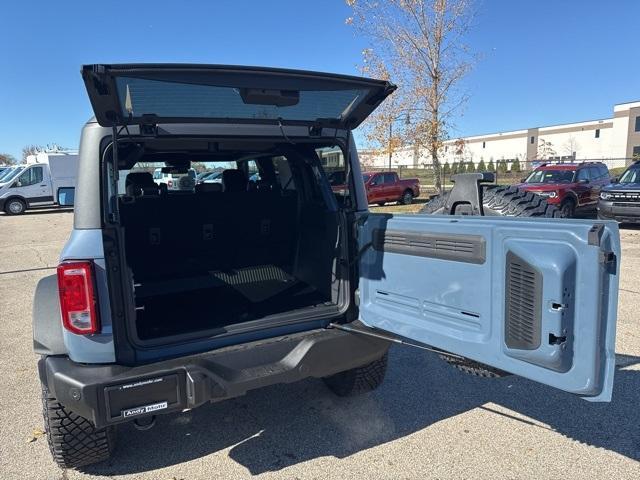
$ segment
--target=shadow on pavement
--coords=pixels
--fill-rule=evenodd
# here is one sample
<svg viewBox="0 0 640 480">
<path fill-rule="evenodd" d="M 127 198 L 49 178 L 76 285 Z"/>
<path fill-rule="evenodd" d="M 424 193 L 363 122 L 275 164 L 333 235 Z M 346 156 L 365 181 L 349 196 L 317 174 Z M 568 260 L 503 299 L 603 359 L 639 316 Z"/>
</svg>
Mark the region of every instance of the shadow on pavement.
<svg viewBox="0 0 640 480">
<path fill-rule="evenodd" d="M 66 213 L 73 213 L 73 208 L 32 208 L 27 210 L 20 216 L 41 215 L 45 214 Z M 10 217 L 14 215 L 9 215 L 4 212 L 0 211 L 0 216 Z"/>
<path fill-rule="evenodd" d="M 120 442 L 113 460 L 85 469 L 92 474 L 109 475 L 141 472 L 181 463 L 230 448 L 229 456 L 254 474 L 272 471 L 322 456 L 347 457 L 362 450 L 389 442 L 423 429 L 435 423 L 475 408 L 481 408 L 510 418 L 509 413 L 499 412 L 482 405 L 492 402 L 548 425 L 551 429 L 576 441 L 612 451 L 640 461 L 640 434 L 637 427 L 640 413 L 636 403 L 640 388 L 640 371 L 625 368 L 640 362 L 640 357 L 619 355 L 612 404 L 595 404 L 517 377 L 485 379 L 468 376 L 453 369 L 434 355 L 408 349 L 393 348 L 391 353 L 388 375 L 382 387 L 371 394 L 347 399 L 334 397 L 319 380 L 310 380 L 288 385 L 279 385 L 252 392 L 241 398 L 203 407 L 181 415 L 161 416 L 153 431 L 140 432 L 127 425 L 120 429 Z M 526 420 L 512 417 L 516 421 L 531 423 Z"/>
</svg>

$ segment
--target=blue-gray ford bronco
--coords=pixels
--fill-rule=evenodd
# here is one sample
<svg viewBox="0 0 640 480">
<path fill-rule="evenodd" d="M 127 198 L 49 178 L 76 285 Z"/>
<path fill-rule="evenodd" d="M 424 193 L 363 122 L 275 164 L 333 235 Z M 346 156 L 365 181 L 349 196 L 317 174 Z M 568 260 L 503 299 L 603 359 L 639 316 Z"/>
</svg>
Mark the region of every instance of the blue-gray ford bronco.
<svg viewBox="0 0 640 480">
<path fill-rule="evenodd" d="M 396 87 L 389 82 L 351 76 L 281 69 L 209 65 L 84 65 L 82 74 L 95 116 L 82 128 L 73 231 L 60 256 L 57 274 L 40 280 L 34 297 L 33 329 L 48 440 L 54 460 L 62 467 L 79 467 L 107 459 L 113 452 L 117 425 L 132 420 L 140 429 L 152 426 L 156 416 L 238 396 L 257 388 L 316 376 L 338 395 L 362 394 L 379 386 L 384 378 L 389 347 L 393 341 L 436 352 L 456 367 L 486 375 L 516 374 L 596 402 L 611 400 L 620 249 L 616 222 L 554 219 L 540 198 L 530 201 L 512 189 L 500 187 L 485 190 L 518 215 L 401 215 L 370 212 L 352 132 Z M 477 197 L 479 187 L 469 182 L 448 194 L 447 214 L 464 202 L 464 189 Z M 154 181 L 153 173 L 159 171 L 180 179 L 178 189 Z M 336 173 L 347 180 L 343 189 L 333 190 L 328 178 Z M 199 182 L 203 172 L 219 172 L 220 182 Z M 482 202 L 470 198 L 471 211 L 482 209 Z"/>
</svg>

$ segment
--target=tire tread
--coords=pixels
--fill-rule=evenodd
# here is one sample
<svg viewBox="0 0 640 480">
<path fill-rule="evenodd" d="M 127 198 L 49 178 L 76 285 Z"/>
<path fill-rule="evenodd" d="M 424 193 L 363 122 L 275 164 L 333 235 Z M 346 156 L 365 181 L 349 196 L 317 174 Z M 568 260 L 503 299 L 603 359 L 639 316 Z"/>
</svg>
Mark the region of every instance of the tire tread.
<svg viewBox="0 0 640 480">
<path fill-rule="evenodd" d="M 332 392 L 341 397 L 360 395 L 374 390 L 381 385 L 385 377 L 388 361 L 388 352 L 382 357 L 366 365 L 335 374 L 329 377 L 323 379 L 326 384 Z"/>
<path fill-rule="evenodd" d="M 483 209 L 492 211 L 493 215 L 511 216 L 520 217 L 536 217 L 557 218 L 561 217 L 559 209 L 555 206 L 548 203 L 546 199 L 532 192 L 528 192 L 520 189 L 514 186 L 499 186 L 494 185 L 483 187 Z M 444 213 L 444 208 L 449 192 L 445 192 L 444 194 L 433 197 L 420 211 L 420 213 L 427 214 L 433 214 Z"/>
<path fill-rule="evenodd" d="M 111 455 L 115 441 L 113 427 L 98 429 L 88 420 L 68 410 L 53 397 L 44 385 L 42 391 L 43 414 L 45 422 L 45 427 L 49 448 L 55 462 L 62 468 L 76 468 L 107 460 Z"/>
</svg>

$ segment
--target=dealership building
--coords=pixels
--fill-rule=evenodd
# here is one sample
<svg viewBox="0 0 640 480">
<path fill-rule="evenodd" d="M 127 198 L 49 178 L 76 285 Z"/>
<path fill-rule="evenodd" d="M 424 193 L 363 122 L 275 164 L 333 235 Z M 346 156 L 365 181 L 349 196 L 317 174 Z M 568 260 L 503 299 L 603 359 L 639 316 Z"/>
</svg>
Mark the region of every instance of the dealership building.
<svg viewBox="0 0 640 480">
<path fill-rule="evenodd" d="M 640 157 L 640 101 L 615 105 L 610 118 L 547 126 L 458 138 L 445 141 L 440 152 L 441 163 L 453 164 L 462 161 L 476 164 L 483 160 L 486 164 L 505 160 L 509 164 L 517 159 L 520 163 L 544 160 L 604 160 L 610 167 L 623 166 L 631 162 L 632 157 Z M 403 167 L 417 168 L 430 166 L 431 160 L 428 150 L 409 146 L 397 150 L 393 153 L 391 162 L 392 168 Z M 361 164 L 370 167 L 389 167 L 389 161 L 387 152 L 364 150 L 360 153 Z"/>
</svg>

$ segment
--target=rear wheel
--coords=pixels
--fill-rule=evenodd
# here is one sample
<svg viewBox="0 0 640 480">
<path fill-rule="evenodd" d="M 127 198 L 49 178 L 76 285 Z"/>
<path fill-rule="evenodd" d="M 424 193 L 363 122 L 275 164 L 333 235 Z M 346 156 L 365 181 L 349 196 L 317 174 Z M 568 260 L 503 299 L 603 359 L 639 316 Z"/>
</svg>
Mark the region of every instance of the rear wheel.
<svg viewBox="0 0 640 480">
<path fill-rule="evenodd" d="M 483 208 L 485 215 L 490 216 L 544 217 L 557 218 L 561 216 L 560 212 L 556 206 L 547 203 L 546 199 L 536 194 L 522 190 L 512 186 L 483 186 Z M 445 204 L 450 192 L 433 197 L 419 212 L 426 214 L 449 214 L 445 209 Z M 469 214 L 471 210 L 469 204 L 462 204 L 456 207 L 455 214 Z"/>
<path fill-rule="evenodd" d="M 403 194 L 400 200 L 400 203 L 404 205 L 409 205 L 413 203 L 413 200 L 414 196 L 412 191 L 410 190 L 406 190 Z"/>
<path fill-rule="evenodd" d="M 46 386 L 42 385 L 42 391 L 43 413 L 47 437 L 50 450 L 55 462 L 62 468 L 76 468 L 106 460 L 111 456 L 115 443 L 115 427 L 110 427 L 98 429 L 87 419 L 71 412 L 61 404 L 51 395 Z"/>
<path fill-rule="evenodd" d="M 21 199 L 17 198 L 9 199 L 5 205 L 5 212 L 9 215 L 18 215 L 23 213 L 26 209 L 26 203 Z"/>
<path fill-rule="evenodd" d="M 332 392 L 339 396 L 353 396 L 358 395 L 372 391 L 379 387 L 383 382 L 386 372 L 388 360 L 388 352 L 382 357 L 364 366 L 344 371 L 323 379 L 325 383 Z"/>
<path fill-rule="evenodd" d="M 383 206 L 384 206 L 386 202 L 378 202 L 377 205 L 382 207 Z"/>
</svg>

